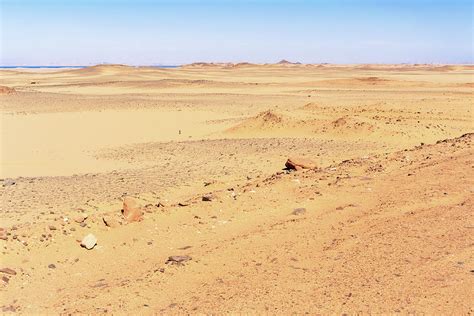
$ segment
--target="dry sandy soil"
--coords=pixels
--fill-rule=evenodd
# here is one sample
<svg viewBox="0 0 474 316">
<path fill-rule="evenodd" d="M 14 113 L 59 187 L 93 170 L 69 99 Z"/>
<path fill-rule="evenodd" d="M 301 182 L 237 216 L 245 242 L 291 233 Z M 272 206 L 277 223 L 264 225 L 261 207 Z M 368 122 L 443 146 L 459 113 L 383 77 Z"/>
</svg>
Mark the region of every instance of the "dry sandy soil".
<svg viewBox="0 0 474 316">
<path fill-rule="evenodd" d="M 195 64 L 175 69 L 139 68 L 114 65 L 55 71 L 0 70 L 1 165 L 0 304 L 2 311 L 24 314 L 119 313 L 131 314 L 226 313 L 389 313 L 474 314 L 473 195 L 474 185 L 473 66 L 416 65 L 299 65 L 284 63 L 276 65 L 226 64 Z M 288 156 L 310 158 L 318 167 L 296 171 L 284 170 Z M 122 213 L 124 197 L 133 197 L 143 218 L 129 223 Z M 96 246 L 88 250 L 79 244 L 89 232 L 97 238 Z"/>
</svg>

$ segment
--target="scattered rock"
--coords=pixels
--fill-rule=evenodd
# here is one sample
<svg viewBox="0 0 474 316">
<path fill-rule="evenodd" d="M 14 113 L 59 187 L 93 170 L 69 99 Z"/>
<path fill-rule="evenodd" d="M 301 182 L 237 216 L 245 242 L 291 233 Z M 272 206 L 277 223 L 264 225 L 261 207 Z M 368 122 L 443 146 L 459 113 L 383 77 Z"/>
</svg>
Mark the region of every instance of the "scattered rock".
<svg viewBox="0 0 474 316">
<path fill-rule="evenodd" d="M 55 264 L 50 264 L 49 263 L 48 268 L 53 269 L 57 268 L 56 267 Z"/>
<path fill-rule="evenodd" d="M 89 250 L 93 248 L 94 248 L 97 243 L 97 238 L 92 234 L 87 234 L 89 235 L 85 236 L 81 242 L 81 246 Z"/>
<path fill-rule="evenodd" d="M 189 205 L 189 203 L 184 202 L 180 202 L 179 201 L 178 206 L 184 207 Z"/>
<path fill-rule="evenodd" d="M 2 268 L 1 267 L 0 272 L 3 273 L 11 275 L 15 275 L 17 274 L 16 271 L 12 270 L 14 269 L 8 268 Z"/>
<path fill-rule="evenodd" d="M 309 169 L 314 169 L 317 167 L 316 163 L 309 159 L 300 157 L 298 158 L 292 157 L 294 158 L 288 158 L 287 162 L 285 163 L 285 167 L 288 169 L 294 170 Z"/>
<path fill-rule="evenodd" d="M 8 283 L 9 282 L 9 278 L 6 276 L 2 276 L 2 280 L 4 283 Z"/>
<path fill-rule="evenodd" d="M 166 262 L 166 264 L 181 265 L 182 265 L 186 262 L 191 260 L 193 259 L 189 256 L 185 255 L 178 255 L 176 256 L 170 256 Z"/>
<path fill-rule="evenodd" d="M 306 213 L 306 208 L 295 208 L 292 213 L 294 215 L 302 215 Z"/>
<path fill-rule="evenodd" d="M 107 227 L 109 227 L 113 228 L 119 226 L 119 222 L 115 219 L 109 216 L 105 216 L 102 218 L 104 223 Z"/>
<path fill-rule="evenodd" d="M 132 197 L 128 196 L 126 196 L 123 201 L 123 215 L 127 221 L 127 222 L 131 222 L 140 221 L 143 219 L 143 211 L 141 206 L 138 202 L 137 200 Z"/>
<path fill-rule="evenodd" d="M 57 230 L 57 228 L 55 226 L 51 225 L 49 227 L 50 230 Z"/>
</svg>

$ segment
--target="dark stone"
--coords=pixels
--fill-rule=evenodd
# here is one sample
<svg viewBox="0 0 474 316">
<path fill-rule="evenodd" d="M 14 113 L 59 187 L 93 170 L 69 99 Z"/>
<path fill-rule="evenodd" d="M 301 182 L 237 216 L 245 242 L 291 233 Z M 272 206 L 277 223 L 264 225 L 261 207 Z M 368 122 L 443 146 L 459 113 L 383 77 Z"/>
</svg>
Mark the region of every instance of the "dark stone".
<svg viewBox="0 0 474 316">
<path fill-rule="evenodd" d="M 205 195 L 202 197 L 202 201 L 211 201 L 213 200 L 213 196 L 211 195 Z"/>
</svg>

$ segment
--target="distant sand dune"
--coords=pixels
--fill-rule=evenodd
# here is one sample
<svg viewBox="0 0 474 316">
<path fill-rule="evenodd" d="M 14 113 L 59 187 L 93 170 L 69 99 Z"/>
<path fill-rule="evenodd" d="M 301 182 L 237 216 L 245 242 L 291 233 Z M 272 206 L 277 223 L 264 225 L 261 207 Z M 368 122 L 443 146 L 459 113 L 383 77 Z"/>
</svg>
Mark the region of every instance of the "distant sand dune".
<svg viewBox="0 0 474 316">
<path fill-rule="evenodd" d="M 365 119 L 358 117 L 346 115 L 335 117 L 333 116 L 338 114 L 332 113 L 327 117 L 328 109 L 313 103 L 309 103 L 295 112 L 278 112 L 274 110 L 268 110 L 261 112 L 255 116 L 248 118 L 225 131 L 225 133 L 235 135 L 249 135 L 253 134 L 265 136 L 266 135 L 276 135 L 280 136 L 285 135 L 313 136 L 320 135 L 332 135 L 336 136 L 349 135 L 355 133 L 364 133 L 365 136 L 369 135 L 377 129 L 375 125 L 370 123 Z M 325 110 L 319 113 L 318 110 Z M 299 112 L 302 110 L 307 112 Z M 308 111 L 312 111 L 311 115 Z M 317 114 L 325 114 L 322 116 Z"/>
</svg>

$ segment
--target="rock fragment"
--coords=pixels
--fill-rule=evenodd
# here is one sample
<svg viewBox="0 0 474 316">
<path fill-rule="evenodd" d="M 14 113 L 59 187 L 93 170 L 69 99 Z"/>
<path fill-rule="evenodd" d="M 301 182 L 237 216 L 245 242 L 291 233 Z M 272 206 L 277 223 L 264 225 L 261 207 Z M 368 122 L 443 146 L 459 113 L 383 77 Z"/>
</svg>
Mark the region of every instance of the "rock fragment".
<svg viewBox="0 0 474 316">
<path fill-rule="evenodd" d="M 89 250 L 94 248 L 97 243 L 97 238 L 92 234 L 87 234 L 89 235 L 85 236 L 81 242 L 81 246 Z"/>
<path fill-rule="evenodd" d="M 317 167 L 316 163 L 309 159 L 301 157 L 291 157 L 286 161 L 285 166 L 288 169 L 293 170 L 310 169 L 314 169 Z"/>
<path fill-rule="evenodd" d="M 175 256 L 170 256 L 166 262 L 166 264 L 179 265 L 184 265 L 185 262 L 192 260 L 193 259 L 189 256 L 185 255 L 177 255 Z"/>
</svg>

